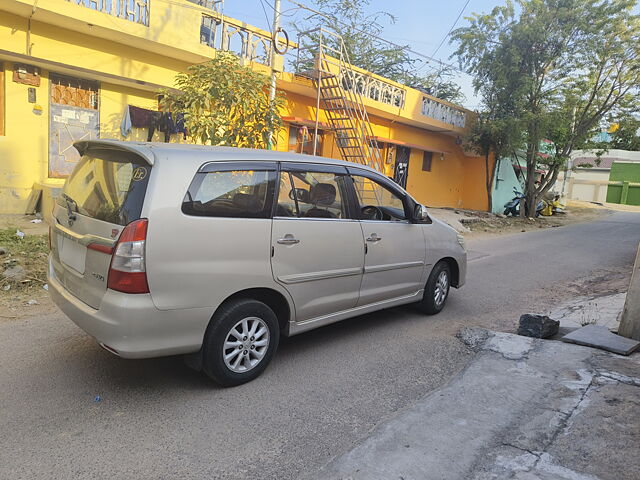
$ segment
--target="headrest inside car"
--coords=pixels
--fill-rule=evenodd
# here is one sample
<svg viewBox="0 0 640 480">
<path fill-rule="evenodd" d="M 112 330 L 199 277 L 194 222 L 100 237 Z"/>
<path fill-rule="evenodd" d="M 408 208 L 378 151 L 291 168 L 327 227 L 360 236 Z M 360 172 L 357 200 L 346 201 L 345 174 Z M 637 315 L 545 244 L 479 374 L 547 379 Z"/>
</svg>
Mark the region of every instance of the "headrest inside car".
<svg viewBox="0 0 640 480">
<path fill-rule="evenodd" d="M 334 185 L 325 183 L 319 183 L 312 186 L 310 190 L 310 199 L 311 203 L 317 205 L 328 206 L 332 205 L 335 201 L 336 197 L 336 189 Z"/>
<path fill-rule="evenodd" d="M 254 195 L 238 193 L 234 195 L 232 200 L 234 205 L 238 208 L 251 213 L 256 213 L 261 210 L 260 203 Z"/>
</svg>

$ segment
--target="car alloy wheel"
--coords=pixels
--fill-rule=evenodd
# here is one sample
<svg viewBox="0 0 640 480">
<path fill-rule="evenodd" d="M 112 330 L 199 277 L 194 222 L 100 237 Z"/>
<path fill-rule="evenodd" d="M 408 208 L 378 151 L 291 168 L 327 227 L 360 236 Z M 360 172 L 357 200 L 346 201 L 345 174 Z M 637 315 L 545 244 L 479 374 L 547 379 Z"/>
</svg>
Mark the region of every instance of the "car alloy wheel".
<svg viewBox="0 0 640 480">
<path fill-rule="evenodd" d="M 263 360 L 268 349 L 270 340 L 269 329 L 264 321 L 257 317 L 247 317 L 237 322 L 231 329 L 226 336 L 222 351 L 225 365 L 230 370 L 235 373 L 243 373 L 253 369 Z"/>
<path fill-rule="evenodd" d="M 434 302 L 438 307 L 442 305 L 446 299 L 449 289 L 449 284 L 448 271 L 444 270 L 440 272 L 436 281 L 434 292 Z"/>
</svg>

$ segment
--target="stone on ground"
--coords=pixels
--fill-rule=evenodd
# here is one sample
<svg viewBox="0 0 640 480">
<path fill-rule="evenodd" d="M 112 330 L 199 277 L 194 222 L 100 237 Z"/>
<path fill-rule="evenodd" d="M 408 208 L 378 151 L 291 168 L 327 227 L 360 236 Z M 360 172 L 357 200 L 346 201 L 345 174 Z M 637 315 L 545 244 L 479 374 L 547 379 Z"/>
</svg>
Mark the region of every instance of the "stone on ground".
<svg viewBox="0 0 640 480">
<path fill-rule="evenodd" d="M 25 269 L 21 265 L 16 265 L 5 270 L 2 275 L 4 278 L 17 283 L 21 282 L 26 279 L 27 273 Z"/>
<path fill-rule="evenodd" d="M 564 336 L 561 340 L 565 342 L 598 348 L 623 355 L 629 355 L 640 346 L 640 342 L 635 340 L 630 339 L 611 333 L 607 327 L 594 325 L 587 325 Z"/>
<path fill-rule="evenodd" d="M 518 334 L 521 335 L 536 338 L 548 338 L 558 333 L 560 322 L 552 319 L 545 315 L 533 314 L 525 314 L 520 317 L 519 323 Z"/>
</svg>

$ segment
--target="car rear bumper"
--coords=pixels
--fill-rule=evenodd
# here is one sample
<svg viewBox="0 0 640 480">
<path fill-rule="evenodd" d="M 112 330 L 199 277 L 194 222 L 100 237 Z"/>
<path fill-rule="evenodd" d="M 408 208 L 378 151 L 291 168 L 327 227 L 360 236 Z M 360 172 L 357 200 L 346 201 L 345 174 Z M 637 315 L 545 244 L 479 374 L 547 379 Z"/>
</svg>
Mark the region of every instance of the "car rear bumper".
<svg viewBox="0 0 640 480">
<path fill-rule="evenodd" d="M 50 295 L 59 308 L 79 327 L 94 338 L 109 351 L 125 358 L 145 358 L 190 353 L 200 350 L 208 322 L 213 312 L 207 308 L 172 310 L 158 310 L 153 303 L 150 294 L 126 294 L 107 289 L 98 310 L 90 307 L 65 289 L 50 267 L 48 281 Z"/>
</svg>

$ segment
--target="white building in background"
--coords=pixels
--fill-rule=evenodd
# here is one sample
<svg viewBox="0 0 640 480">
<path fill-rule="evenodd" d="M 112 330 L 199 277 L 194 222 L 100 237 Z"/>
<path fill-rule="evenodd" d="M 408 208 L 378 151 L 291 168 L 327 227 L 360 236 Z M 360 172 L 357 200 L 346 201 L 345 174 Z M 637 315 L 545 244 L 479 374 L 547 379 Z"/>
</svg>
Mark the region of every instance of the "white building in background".
<svg viewBox="0 0 640 480">
<path fill-rule="evenodd" d="M 560 192 L 570 199 L 605 203 L 611 167 L 614 162 L 619 163 L 640 162 L 640 152 L 636 151 L 617 150 L 613 149 L 605 152 L 597 163 L 597 157 L 594 151 L 584 150 L 577 150 L 572 153 L 566 180 L 563 173 L 559 174 L 554 190 Z M 574 171 L 570 167 L 575 167 Z"/>
</svg>

